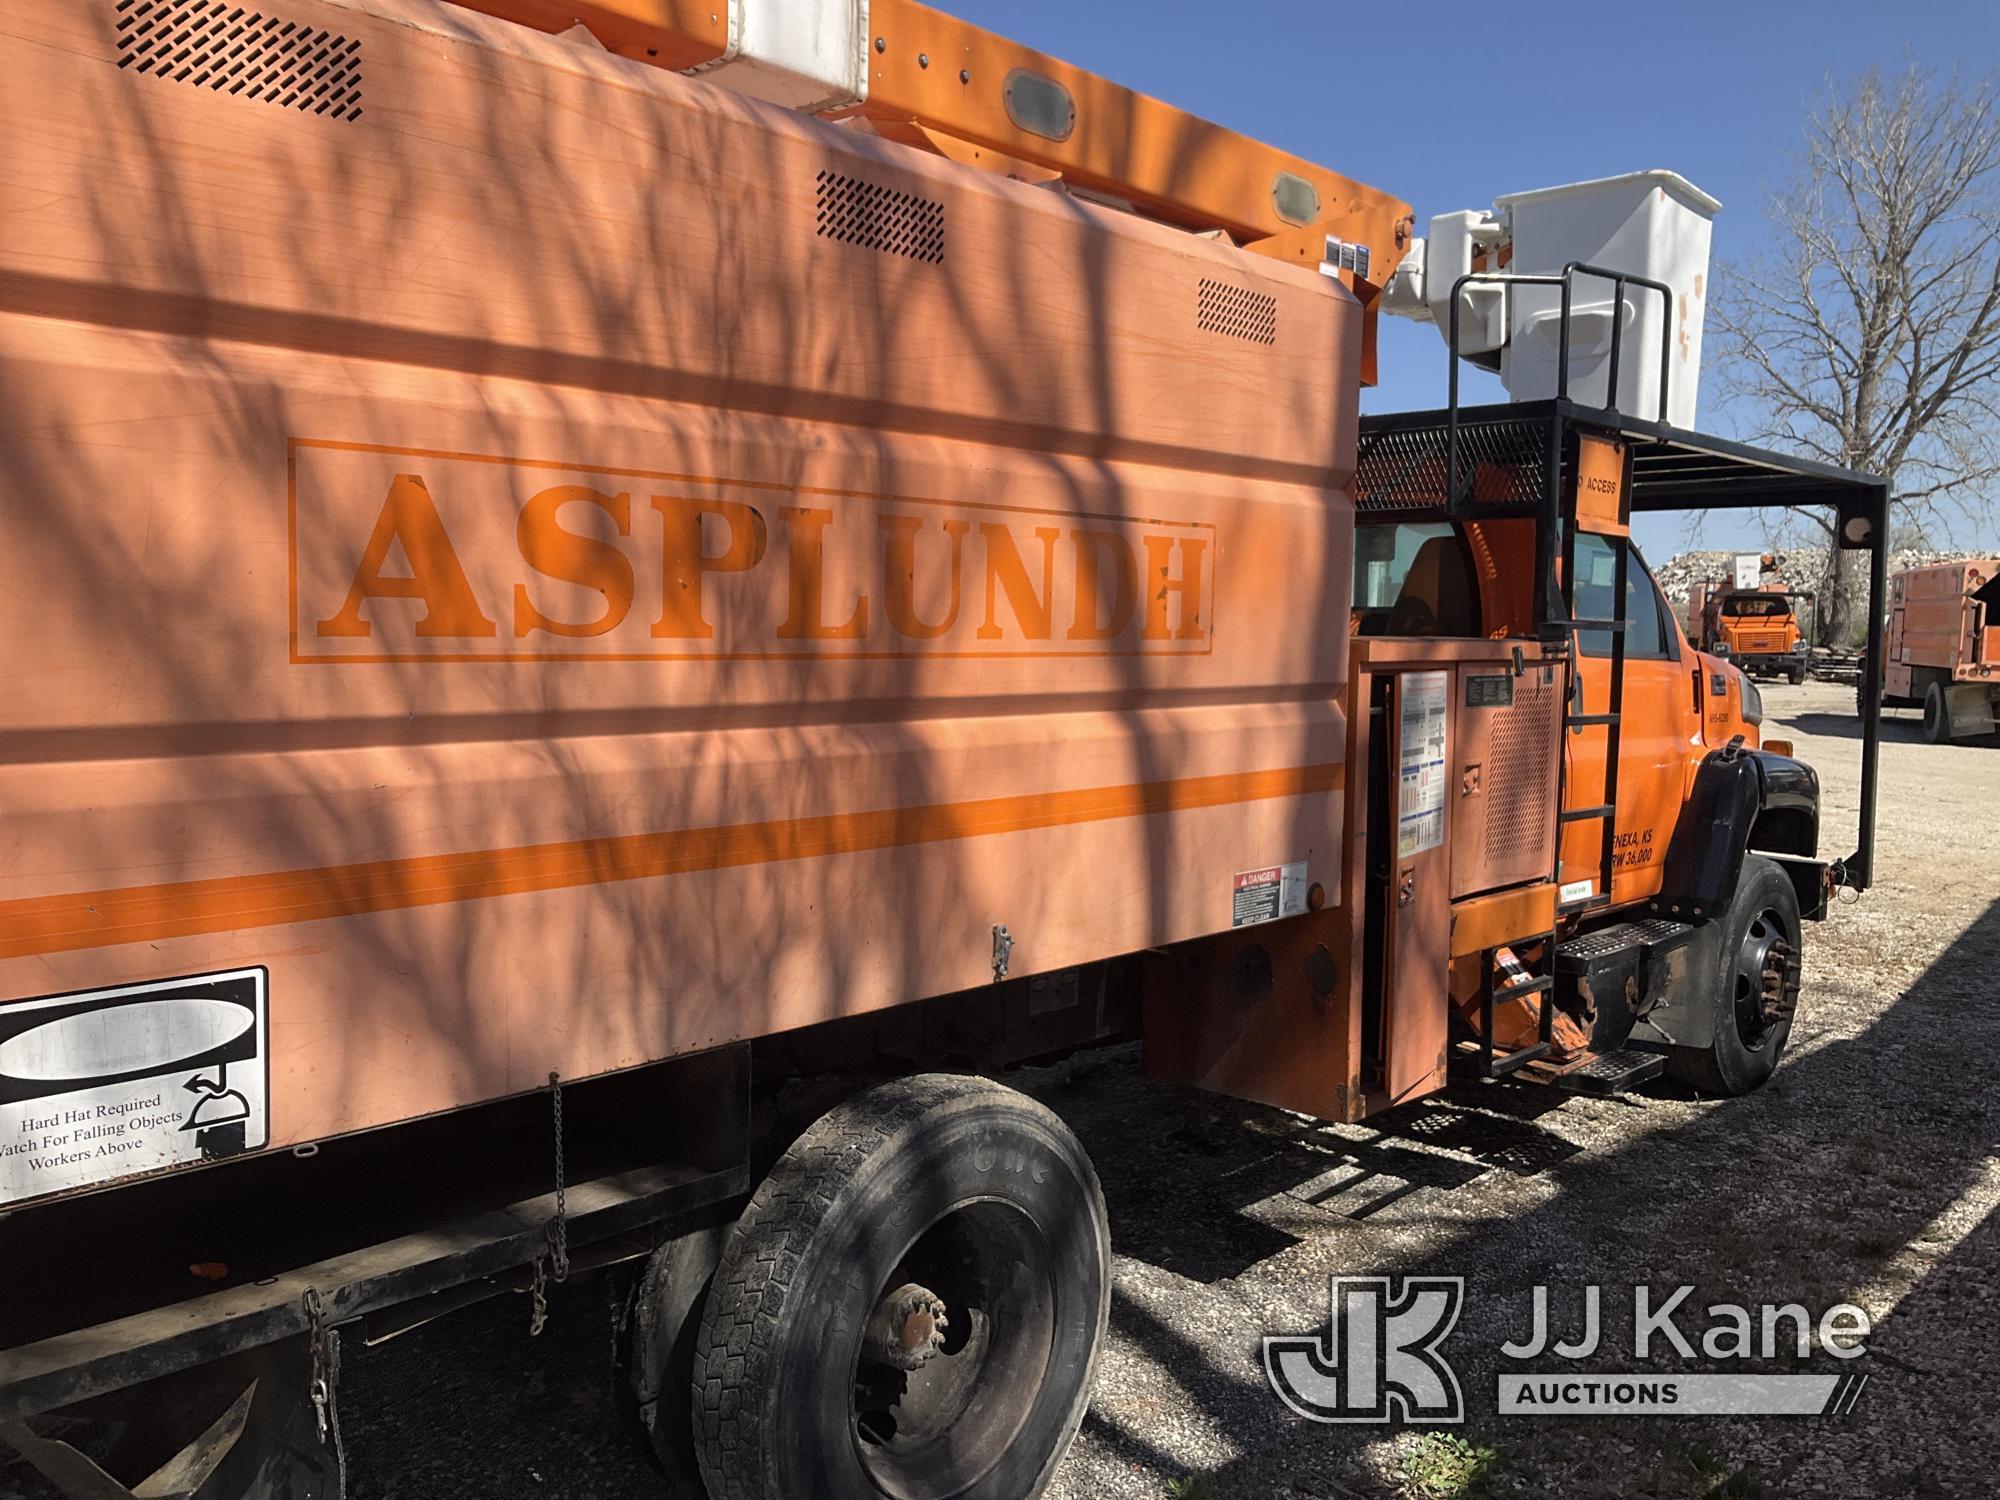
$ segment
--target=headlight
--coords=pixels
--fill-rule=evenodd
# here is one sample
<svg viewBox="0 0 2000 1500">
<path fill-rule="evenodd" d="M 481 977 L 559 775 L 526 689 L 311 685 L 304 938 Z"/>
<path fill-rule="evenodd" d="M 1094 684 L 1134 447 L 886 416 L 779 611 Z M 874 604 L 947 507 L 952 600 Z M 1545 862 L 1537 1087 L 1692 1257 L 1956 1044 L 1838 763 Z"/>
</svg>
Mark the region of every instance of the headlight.
<svg viewBox="0 0 2000 1500">
<path fill-rule="evenodd" d="M 1746 723 L 1752 725 L 1761 725 L 1763 714 L 1763 708 L 1760 691 L 1748 676 L 1739 671 L 1738 675 L 1740 686 L 1741 716 Z"/>
</svg>

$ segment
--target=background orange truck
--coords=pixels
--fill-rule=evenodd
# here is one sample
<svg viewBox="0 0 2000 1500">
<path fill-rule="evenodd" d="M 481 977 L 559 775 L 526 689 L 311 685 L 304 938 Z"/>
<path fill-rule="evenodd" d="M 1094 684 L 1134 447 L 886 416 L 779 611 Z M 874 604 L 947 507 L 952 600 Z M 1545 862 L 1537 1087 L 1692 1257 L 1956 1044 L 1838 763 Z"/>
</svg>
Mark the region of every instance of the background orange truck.
<svg viewBox="0 0 2000 1500">
<path fill-rule="evenodd" d="M 1716 1095 L 1758 1087 L 1790 1035 L 1807 924 L 1870 877 L 1877 724 L 1866 716 L 1859 837 L 1827 848 L 1814 772 L 1764 737 L 1756 685 L 1685 637 L 1628 536 L 1639 510 L 1822 505 L 1882 588 L 1883 485 L 1693 431 L 1710 198 L 1665 171 L 1518 195 L 1416 228 L 1407 203 L 908 1 L 279 0 L 19 0 L 1 14 L 1 487 L 0 626 L 10 644 L 0 849 L 0 1437 L 69 1494 L 327 1495 L 342 1487 L 338 1351 L 508 1291 L 538 1327 L 549 1281 L 596 1274 L 618 1298 L 628 1402 L 676 1484 L 714 1496 L 1017 1500 L 1045 1488 L 1082 1416 L 1109 1306 L 1109 1224 L 1090 1160 L 1057 1117 L 991 1078 L 1019 1060 L 1138 1038 L 1152 1075 L 1349 1122 L 1471 1077 L 1608 1092 L 1668 1068 Z M 1434 321 L 1454 358 L 1445 409 L 1360 418 L 1380 311 Z M 1499 369 L 1511 402 L 1462 406 L 1458 355 Z M 128 1442 L 75 1442 L 82 1417 L 120 1422 Z"/>
<path fill-rule="evenodd" d="M 1799 611 L 1800 604 L 1815 600 L 1813 594 L 1794 592 L 1764 564 L 1754 585 L 1727 580 L 1693 585 L 1687 609 L 1690 635 L 1706 650 L 1725 656 L 1751 676 L 1781 676 L 1795 685 L 1803 682 L 1812 664 L 1812 644 Z"/>
<path fill-rule="evenodd" d="M 1922 708 L 1924 733 L 1933 743 L 1993 733 L 2000 718 L 2000 558 L 1949 561 L 1899 572 L 1891 582 L 1881 706 Z M 1870 710 L 1865 687 L 1860 694 L 1860 710 Z"/>
</svg>

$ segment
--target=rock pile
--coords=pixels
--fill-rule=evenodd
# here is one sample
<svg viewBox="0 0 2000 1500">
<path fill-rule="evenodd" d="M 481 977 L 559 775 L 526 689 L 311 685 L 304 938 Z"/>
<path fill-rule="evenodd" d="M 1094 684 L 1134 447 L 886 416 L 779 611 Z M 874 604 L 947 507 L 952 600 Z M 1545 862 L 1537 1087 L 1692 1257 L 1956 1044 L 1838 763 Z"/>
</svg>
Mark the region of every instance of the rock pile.
<svg viewBox="0 0 2000 1500">
<path fill-rule="evenodd" d="M 1653 570 L 1660 587 L 1676 610 L 1683 609 L 1695 584 L 1729 580 L 1735 551 L 1699 550 L 1680 553 Z M 1827 582 L 1828 553 L 1820 549 L 1771 550 L 1776 562 L 1776 570 L 1793 590 L 1820 593 Z M 1901 570 L 1975 555 L 1962 552 L 1904 549 L 1892 553 L 1887 564 L 1891 575 Z"/>
</svg>

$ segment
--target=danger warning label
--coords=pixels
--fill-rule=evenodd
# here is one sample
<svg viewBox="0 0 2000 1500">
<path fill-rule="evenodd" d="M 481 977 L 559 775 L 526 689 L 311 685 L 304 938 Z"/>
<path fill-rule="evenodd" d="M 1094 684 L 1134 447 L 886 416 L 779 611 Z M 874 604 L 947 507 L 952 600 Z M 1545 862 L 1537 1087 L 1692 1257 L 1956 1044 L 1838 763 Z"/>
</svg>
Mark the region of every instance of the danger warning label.
<svg viewBox="0 0 2000 1500">
<path fill-rule="evenodd" d="M 1305 913 L 1307 906 L 1307 864 L 1300 861 L 1237 874 L 1234 878 L 1232 926 L 1238 928 Z"/>
</svg>

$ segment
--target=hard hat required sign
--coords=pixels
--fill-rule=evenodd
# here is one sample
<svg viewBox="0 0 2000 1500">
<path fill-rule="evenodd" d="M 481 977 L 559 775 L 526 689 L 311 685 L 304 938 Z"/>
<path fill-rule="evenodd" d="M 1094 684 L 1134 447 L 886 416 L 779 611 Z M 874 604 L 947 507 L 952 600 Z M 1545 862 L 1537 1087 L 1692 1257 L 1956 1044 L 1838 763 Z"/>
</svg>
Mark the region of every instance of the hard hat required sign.
<svg viewBox="0 0 2000 1500">
<path fill-rule="evenodd" d="M 0 1004 L 0 1206 L 173 1167 L 223 1159 L 268 1145 L 267 971 L 262 967 Z"/>
</svg>

